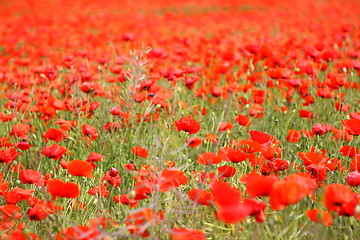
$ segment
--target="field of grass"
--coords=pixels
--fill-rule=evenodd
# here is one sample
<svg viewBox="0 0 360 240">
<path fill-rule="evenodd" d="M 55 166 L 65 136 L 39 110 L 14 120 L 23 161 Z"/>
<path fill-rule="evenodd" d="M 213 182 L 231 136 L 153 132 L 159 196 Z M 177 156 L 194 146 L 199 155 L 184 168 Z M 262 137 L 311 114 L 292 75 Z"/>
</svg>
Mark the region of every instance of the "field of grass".
<svg viewBox="0 0 360 240">
<path fill-rule="evenodd" d="M 360 135 L 360 2 L 346 0 L 290 1 L 174 0 L 104 1 L 88 0 L 17 0 L 0 2 L 0 239 L 12 240 L 33 239 L 79 240 L 146 239 L 196 240 L 204 239 L 360 239 Z"/>
</svg>

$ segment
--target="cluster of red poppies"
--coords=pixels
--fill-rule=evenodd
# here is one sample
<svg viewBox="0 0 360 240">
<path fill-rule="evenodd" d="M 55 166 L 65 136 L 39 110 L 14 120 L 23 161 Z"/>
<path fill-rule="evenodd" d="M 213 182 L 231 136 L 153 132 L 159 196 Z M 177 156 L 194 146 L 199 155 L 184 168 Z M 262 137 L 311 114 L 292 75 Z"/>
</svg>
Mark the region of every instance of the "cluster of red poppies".
<svg viewBox="0 0 360 240">
<path fill-rule="evenodd" d="M 358 186 L 360 182 L 360 81 L 359 2 L 343 0 L 317 1 L 256 0 L 252 1 L 212 0 L 204 1 L 182 0 L 100 1 L 46 1 L 18 0 L 0 3 L 0 116 L 3 126 L 0 132 L 0 239 L 110 239 L 132 235 L 146 237 L 153 235 L 152 229 L 159 229 L 173 239 L 205 239 L 206 235 L 200 220 L 196 228 L 171 220 L 172 210 L 160 199 L 173 193 L 173 202 L 187 203 L 195 220 L 198 211 L 212 217 L 216 224 L 237 224 L 254 217 L 256 222 L 263 223 L 270 207 L 272 215 L 292 205 L 311 200 L 318 208 L 305 207 L 306 215 L 310 220 L 330 226 L 337 217 L 360 219 Z M 65 221 L 59 226 L 59 217 L 65 220 L 70 210 L 89 216 L 86 223 Z M 46 219 L 61 229 L 57 232 L 38 231 L 34 223 Z"/>
</svg>

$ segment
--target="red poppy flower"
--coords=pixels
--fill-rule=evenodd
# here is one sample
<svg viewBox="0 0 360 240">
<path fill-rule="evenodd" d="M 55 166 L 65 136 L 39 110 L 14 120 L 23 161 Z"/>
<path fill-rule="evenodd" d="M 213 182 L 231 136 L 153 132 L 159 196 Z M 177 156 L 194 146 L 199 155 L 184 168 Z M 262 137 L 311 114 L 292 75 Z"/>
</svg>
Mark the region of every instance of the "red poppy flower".
<svg viewBox="0 0 360 240">
<path fill-rule="evenodd" d="M 207 206 L 210 206 L 212 196 L 211 193 L 205 190 L 201 189 L 191 189 L 188 193 L 189 198 L 193 201 L 197 202 L 199 204 Z"/>
<path fill-rule="evenodd" d="M 202 231 L 198 230 L 191 229 L 177 228 L 173 228 L 171 234 L 171 239 L 174 240 L 205 240 L 205 235 Z"/>
<path fill-rule="evenodd" d="M 313 118 L 313 113 L 310 111 L 304 109 L 300 109 L 302 110 L 299 110 L 299 116 L 305 118 L 307 118 L 311 120 L 312 116 Z"/>
<path fill-rule="evenodd" d="M 0 206 L 0 212 L 4 214 L 3 215 L 2 217 L 9 220 L 13 219 L 16 220 L 20 219 L 22 216 L 23 215 L 19 212 L 21 209 L 21 207 L 11 204 L 6 204 L 8 205 L 4 205 Z"/>
<path fill-rule="evenodd" d="M 59 197 L 72 198 L 76 198 L 80 195 L 80 191 L 79 186 L 75 183 L 67 182 L 63 182 L 62 180 L 55 178 L 54 179 L 48 180 L 47 183 L 47 191 L 51 194 L 53 198 Z"/>
<path fill-rule="evenodd" d="M 218 173 L 219 177 L 224 177 L 228 178 L 229 177 L 233 177 L 236 173 L 236 168 L 229 166 L 222 166 L 218 168 Z"/>
<path fill-rule="evenodd" d="M 49 158 L 53 158 L 55 160 L 59 160 L 63 155 L 63 154 L 67 152 L 67 151 L 66 147 L 61 146 L 55 143 L 53 145 L 49 146 L 45 146 L 41 153 L 43 155 Z"/>
<path fill-rule="evenodd" d="M 94 139 L 98 138 L 98 132 L 96 128 L 90 125 L 86 124 L 85 124 L 83 125 L 82 126 L 82 134 L 91 141 L 96 140 Z"/>
<path fill-rule="evenodd" d="M 92 162 L 103 161 L 105 157 L 104 155 L 94 152 L 91 152 L 88 157 L 87 160 L 87 161 Z"/>
<path fill-rule="evenodd" d="M 229 122 L 221 122 L 218 130 L 219 133 L 226 131 L 231 131 L 232 127 L 233 129 L 233 124 L 232 124 Z"/>
<path fill-rule="evenodd" d="M 288 176 L 285 180 L 276 181 L 272 188 L 270 195 L 270 205 L 273 210 L 280 210 L 286 208 L 287 205 L 291 204 L 295 204 L 303 198 L 308 195 L 312 193 L 316 186 L 316 182 L 308 176 L 296 174 L 293 174 Z"/>
<path fill-rule="evenodd" d="M 330 88 L 336 90 L 345 85 L 347 79 L 344 75 L 335 73 L 328 73 L 327 76 L 326 85 Z"/>
<path fill-rule="evenodd" d="M 356 148 L 348 145 L 345 145 L 341 147 L 340 151 L 343 156 L 347 156 L 353 158 L 355 158 L 358 153 L 360 152 L 359 149 Z"/>
<path fill-rule="evenodd" d="M 95 228 L 87 226 L 78 226 L 74 227 L 69 227 L 64 230 L 60 231 L 62 232 L 58 234 L 57 233 L 56 240 L 66 240 L 70 239 L 85 240 L 97 239 L 101 238 L 101 232 L 97 229 L 99 228 Z"/>
<path fill-rule="evenodd" d="M 78 123 L 77 121 L 65 120 L 61 118 L 60 118 L 53 123 L 56 124 L 60 125 L 60 128 L 65 131 L 69 131 L 71 128 L 76 127 Z"/>
<path fill-rule="evenodd" d="M 41 172 L 36 171 L 31 169 L 26 169 L 28 170 L 22 170 L 21 169 L 19 177 L 20 176 L 21 183 L 27 184 L 25 183 L 34 184 L 38 186 L 43 186 L 45 183 L 45 181 Z"/>
<path fill-rule="evenodd" d="M 341 122 L 342 124 L 348 132 L 352 135 L 360 135 L 360 120 L 358 119 L 347 119 L 349 120 L 344 120 Z"/>
<path fill-rule="evenodd" d="M 99 185 L 91 189 L 87 192 L 88 194 L 93 195 L 101 196 L 105 198 L 107 198 L 109 196 L 110 192 L 108 191 L 106 186 L 101 184 L 102 185 Z"/>
<path fill-rule="evenodd" d="M 115 188 L 116 188 L 120 185 L 122 181 L 117 172 L 115 175 L 113 168 L 109 171 L 107 171 L 101 179 L 101 182 L 103 182 L 105 181 L 107 185 L 111 185 Z"/>
<path fill-rule="evenodd" d="M 237 163 L 241 162 L 245 160 L 249 157 L 249 155 L 241 150 L 237 149 L 229 148 L 226 155 L 229 161 L 234 162 L 232 163 Z"/>
<path fill-rule="evenodd" d="M 5 199 L 7 204 L 17 204 L 17 202 L 22 201 L 28 200 L 31 197 L 32 193 L 36 190 L 32 189 L 24 189 L 16 187 L 5 193 L 3 195 Z"/>
<path fill-rule="evenodd" d="M 149 233 L 147 230 L 151 225 L 152 224 L 156 224 L 156 215 L 155 213 L 152 209 L 146 208 L 145 209 L 131 213 L 126 217 L 125 222 L 126 225 L 129 232 L 136 235 L 143 237 L 147 237 L 151 235 Z"/>
<path fill-rule="evenodd" d="M 76 159 L 69 162 L 67 168 L 68 172 L 73 176 L 81 176 L 89 178 L 90 178 L 94 177 L 92 175 L 94 169 L 93 168 L 92 164 L 86 161 L 84 161 Z"/>
<path fill-rule="evenodd" d="M 0 147 L 3 148 L 3 147 L 8 148 L 13 146 L 13 145 L 10 141 L 9 143 L 10 138 L 2 137 L 0 137 Z"/>
<path fill-rule="evenodd" d="M 330 213 L 329 212 L 317 209 L 311 209 L 313 210 L 308 210 L 306 213 L 307 216 L 311 221 L 323 224 L 324 225 L 330 227 L 332 223 L 332 217 Z"/>
<path fill-rule="evenodd" d="M 56 142 L 60 142 L 63 138 L 63 132 L 60 130 L 52 128 L 51 128 L 47 130 L 45 134 L 42 135 L 42 138 L 43 136 L 45 142 L 48 142 L 48 140 L 52 140 Z"/>
<path fill-rule="evenodd" d="M 28 134 L 30 130 L 30 126 L 28 124 L 20 123 L 16 123 L 12 128 L 12 129 L 9 134 L 11 135 L 9 136 L 14 136 L 20 138 L 24 140 L 28 140 L 27 134 Z"/>
<path fill-rule="evenodd" d="M 132 208 L 133 208 L 137 207 L 138 203 L 138 201 L 130 198 L 130 194 L 125 194 L 121 195 L 117 195 L 113 197 L 114 202 L 119 203 L 126 205 L 128 205 Z"/>
<path fill-rule="evenodd" d="M 45 205 L 39 204 L 37 204 L 31 208 L 28 209 L 27 214 L 30 220 L 32 221 L 36 221 L 44 219 L 48 216 L 49 212 Z"/>
<path fill-rule="evenodd" d="M 187 132 L 191 135 L 197 133 L 200 129 L 200 124 L 190 116 L 180 118 L 178 121 L 175 121 L 175 125 L 177 128 L 178 132 L 183 131 Z"/>
<path fill-rule="evenodd" d="M 301 137 L 301 135 L 300 131 L 296 130 L 290 130 L 289 128 L 288 133 L 288 134 L 286 138 L 287 141 L 293 143 L 300 141 Z"/>
<path fill-rule="evenodd" d="M 251 123 L 251 119 L 245 115 L 243 115 L 239 114 L 235 119 L 235 121 L 239 123 L 241 125 L 245 127 L 250 125 Z"/>
<path fill-rule="evenodd" d="M 201 145 L 202 141 L 200 138 L 194 137 L 189 139 L 188 139 L 185 141 L 187 145 L 191 147 L 191 148 L 195 148 L 197 146 Z"/>
<path fill-rule="evenodd" d="M 29 142 L 17 142 L 15 145 L 17 148 L 22 150 L 25 151 L 29 149 L 30 149 L 31 145 Z"/>
<path fill-rule="evenodd" d="M 245 183 L 247 192 L 250 196 L 254 198 L 254 197 L 269 196 L 271 192 L 273 186 L 278 179 L 275 175 L 266 176 L 262 175 L 259 174 L 255 172 L 251 172 L 251 173 L 242 176 L 241 181 Z"/>
<path fill-rule="evenodd" d="M 212 152 L 205 152 L 201 154 L 198 154 L 197 157 L 197 162 L 202 165 L 207 165 L 218 164 L 222 162 L 223 161 L 223 157 L 216 154 Z"/>
<path fill-rule="evenodd" d="M 159 190 L 162 192 L 166 192 L 171 188 L 175 188 L 181 185 L 185 185 L 188 181 L 188 179 L 185 174 L 181 171 L 173 169 L 164 169 L 159 176 Z"/>
<path fill-rule="evenodd" d="M 331 126 L 320 123 L 315 124 L 312 128 L 312 133 L 316 135 L 323 135 L 331 130 Z"/>
<path fill-rule="evenodd" d="M 352 191 L 348 186 L 340 184 L 336 184 L 335 183 L 328 185 L 325 189 L 324 197 L 324 201 L 325 207 L 329 210 L 327 211 L 332 211 L 336 212 L 340 215 L 342 215 L 353 216 L 355 212 L 355 208 L 358 202 L 357 195 L 357 194 Z"/>
<path fill-rule="evenodd" d="M 244 139 L 240 141 L 240 145 L 243 147 L 241 148 L 244 152 L 249 153 L 260 152 L 262 149 L 262 147 L 259 142 L 250 140 L 248 140 Z"/>
<path fill-rule="evenodd" d="M 134 146 L 132 149 L 132 153 L 145 159 L 146 158 L 148 157 L 148 151 L 145 149 L 139 146 Z"/>
<path fill-rule="evenodd" d="M 238 190 L 232 187 L 227 183 L 223 182 L 214 182 L 211 186 L 211 192 L 213 196 L 213 201 L 218 207 L 216 214 L 217 220 L 227 223 L 235 223 L 240 222 L 246 219 L 250 215 L 251 211 L 246 205 L 242 204 L 241 199 L 241 192 Z"/>
<path fill-rule="evenodd" d="M 14 148 L 8 148 L 4 149 L 0 149 L 0 163 L 10 163 L 14 161 L 21 153 L 19 152 Z"/>
<path fill-rule="evenodd" d="M 254 216 L 256 221 L 257 222 L 262 223 L 260 222 L 264 222 L 266 214 L 265 211 L 267 205 L 264 202 L 258 201 L 254 199 L 245 199 L 243 203 L 244 207 L 249 210 L 249 216 Z"/>
</svg>

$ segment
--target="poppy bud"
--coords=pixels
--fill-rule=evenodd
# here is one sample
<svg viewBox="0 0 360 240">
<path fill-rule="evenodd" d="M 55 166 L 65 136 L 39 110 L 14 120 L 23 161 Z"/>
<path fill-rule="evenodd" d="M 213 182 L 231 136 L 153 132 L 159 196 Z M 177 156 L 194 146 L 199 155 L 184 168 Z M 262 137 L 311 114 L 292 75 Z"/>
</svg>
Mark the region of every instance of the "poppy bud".
<svg viewBox="0 0 360 240">
<path fill-rule="evenodd" d="M 118 175 L 118 170 L 116 168 L 112 167 L 110 170 L 109 176 L 110 175 L 112 177 L 114 177 Z"/>
<path fill-rule="evenodd" d="M 129 194 L 129 198 L 132 199 L 134 199 L 136 196 L 136 191 L 132 190 Z"/>
</svg>

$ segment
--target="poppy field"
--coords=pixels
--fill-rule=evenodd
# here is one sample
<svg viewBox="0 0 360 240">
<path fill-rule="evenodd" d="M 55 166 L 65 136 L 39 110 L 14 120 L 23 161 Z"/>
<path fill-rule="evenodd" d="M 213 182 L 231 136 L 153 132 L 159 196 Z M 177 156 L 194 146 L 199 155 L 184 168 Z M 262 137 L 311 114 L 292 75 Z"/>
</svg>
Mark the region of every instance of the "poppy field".
<svg viewBox="0 0 360 240">
<path fill-rule="evenodd" d="M 360 14 L 360 2 L 347 0 L 268 0 L 181 0 L 124 0 L 120 1 L 104 0 L 16 0 L 0 1 L 0 239 L 20 240 L 25 239 L 85 240 L 146 239 L 196 240 L 207 239 L 360 239 Z"/>
</svg>

